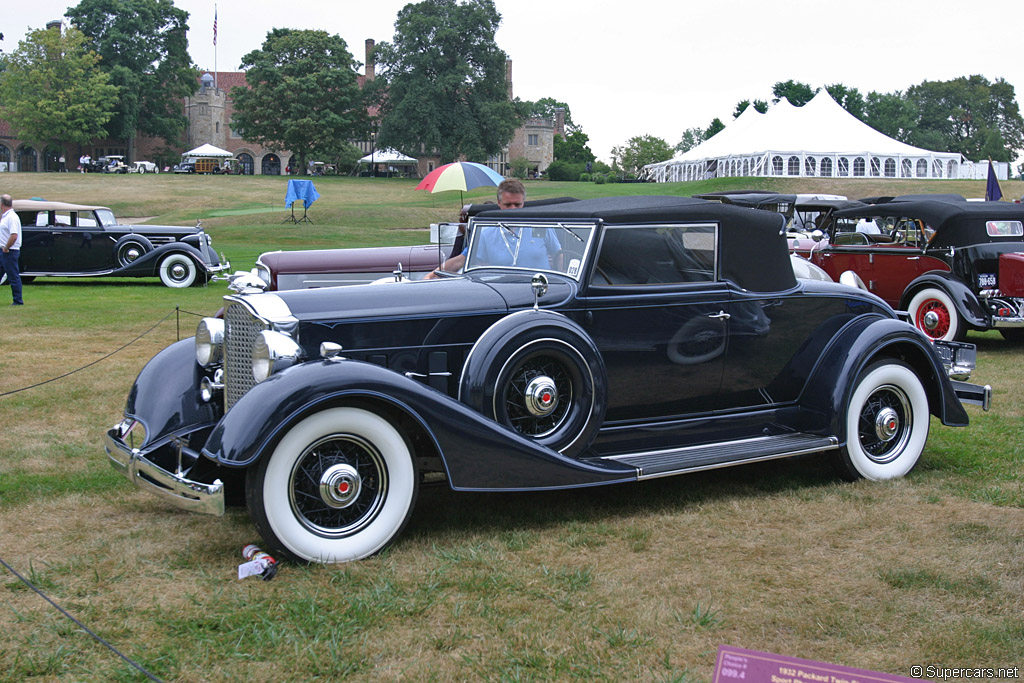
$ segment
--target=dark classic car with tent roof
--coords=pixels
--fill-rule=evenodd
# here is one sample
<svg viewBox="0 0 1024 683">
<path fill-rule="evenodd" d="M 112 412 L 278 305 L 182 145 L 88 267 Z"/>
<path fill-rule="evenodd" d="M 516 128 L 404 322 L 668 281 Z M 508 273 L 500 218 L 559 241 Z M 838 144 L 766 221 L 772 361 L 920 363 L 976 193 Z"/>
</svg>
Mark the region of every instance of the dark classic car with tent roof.
<svg viewBox="0 0 1024 683">
<path fill-rule="evenodd" d="M 868 198 L 848 207 L 837 207 L 823 227 L 826 236 L 816 243 L 809 240 L 795 241 L 793 247 L 836 279 L 846 270 L 857 274 L 868 290 L 878 295 L 895 308 L 907 311 L 914 324 L 932 339 L 963 340 L 968 330 L 997 329 L 1007 340 L 1024 341 L 1024 206 L 1015 203 L 966 201 L 961 195 L 942 194 Z"/>
<path fill-rule="evenodd" d="M 304 562 L 342 562 L 374 555 L 396 538 L 412 513 L 420 485 L 445 484 L 457 491 L 528 491 L 616 484 L 811 453 L 829 456 L 846 478 L 887 479 L 906 475 L 922 456 L 932 414 L 944 425 L 967 426 L 966 402 L 987 406 L 991 389 L 964 382 L 974 364 L 973 344 L 930 342 L 875 295 L 841 284 L 800 280 L 793 275 L 781 215 L 681 197 L 618 197 L 480 213 L 473 217 L 465 273 L 427 280 L 225 296 L 225 317 L 201 320 L 195 337 L 166 347 L 143 369 L 128 395 L 124 419 L 108 431 L 104 445 L 113 466 L 138 486 L 183 509 L 222 515 L 228 492 L 242 497 L 269 551 Z"/>
</svg>

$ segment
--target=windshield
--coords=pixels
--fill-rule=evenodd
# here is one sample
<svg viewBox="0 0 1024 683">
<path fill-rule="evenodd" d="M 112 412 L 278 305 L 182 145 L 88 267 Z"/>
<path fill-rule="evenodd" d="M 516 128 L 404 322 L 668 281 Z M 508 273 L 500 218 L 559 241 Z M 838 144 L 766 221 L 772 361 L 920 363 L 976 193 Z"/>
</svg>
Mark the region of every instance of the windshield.
<svg viewBox="0 0 1024 683">
<path fill-rule="evenodd" d="M 477 220 L 473 223 L 471 239 L 466 262 L 465 271 L 488 267 L 512 268 L 533 271 L 546 271 L 562 274 L 579 280 L 595 227 L 593 223 L 545 223 Z"/>
<path fill-rule="evenodd" d="M 108 209 L 96 209 L 95 214 L 101 226 L 107 227 L 117 226 L 117 221 L 112 211 Z"/>
</svg>

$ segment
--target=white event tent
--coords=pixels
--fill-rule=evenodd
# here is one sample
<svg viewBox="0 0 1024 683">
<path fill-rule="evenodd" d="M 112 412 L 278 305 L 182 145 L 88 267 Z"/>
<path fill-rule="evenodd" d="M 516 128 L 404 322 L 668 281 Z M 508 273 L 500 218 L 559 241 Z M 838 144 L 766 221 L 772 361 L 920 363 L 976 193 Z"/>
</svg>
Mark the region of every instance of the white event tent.
<svg viewBox="0 0 1024 683">
<path fill-rule="evenodd" d="M 846 111 L 824 89 L 803 107 L 795 107 L 784 98 L 762 115 L 749 105 L 741 115 L 720 132 L 696 147 L 669 160 L 644 166 L 643 177 L 658 182 L 688 181 L 727 176 L 928 178 L 943 179 L 973 176 L 973 163 L 965 161 L 960 154 L 925 150 L 897 141 L 872 128 Z"/>
<path fill-rule="evenodd" d="M 206 143 L 194 149 L 182 154 L 183 157 L 192 158 L 228 158 L 233 156 L 233 153 L 210 144 Z"/>
</svg>

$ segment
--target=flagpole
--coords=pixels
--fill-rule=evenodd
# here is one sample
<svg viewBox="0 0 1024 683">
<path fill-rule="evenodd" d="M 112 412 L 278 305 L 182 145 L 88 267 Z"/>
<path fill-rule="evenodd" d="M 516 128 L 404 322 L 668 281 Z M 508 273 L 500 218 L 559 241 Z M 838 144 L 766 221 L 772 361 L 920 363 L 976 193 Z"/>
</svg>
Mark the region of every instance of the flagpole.
<svg viewBox="0 0 1024 683">
<path fill-rule="evenodd" d="M 217 62 L 217 6 L 215 3 L 215 15 L 213 27 L 214 62 L 215 60 L 214 69 L 214 79 L 215 91 L 218 90 L 217 79 L 218 75 Z"/>
</svg>

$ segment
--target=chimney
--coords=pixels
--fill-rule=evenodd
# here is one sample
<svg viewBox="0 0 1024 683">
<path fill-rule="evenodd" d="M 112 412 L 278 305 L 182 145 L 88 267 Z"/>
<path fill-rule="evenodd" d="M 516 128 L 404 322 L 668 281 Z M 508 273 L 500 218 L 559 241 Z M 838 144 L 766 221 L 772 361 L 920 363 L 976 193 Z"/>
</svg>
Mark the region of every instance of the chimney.
<svg viewBox="0 0 1024 683">
<path fill-rule="evenodd" d="M 509 101 L 513 99 L 512 69 L 512 60 L 506 60 L 506 81 Z"/>
<path fill-rule="evenodd" d="M 566 136 L 565 133 L 565 109 L 562 107 L 556 107 L 554 110 L 555 117 L 554 124 L 554 133 L 561 136 L 564 140 Z"/>
<path fill-rule="evenodd" d="M 365 81 L 368 82 L 375 80 L 375 66 L 374 49 L 375 43 L 374 39 L 365 39 Z"/>
</svg>

